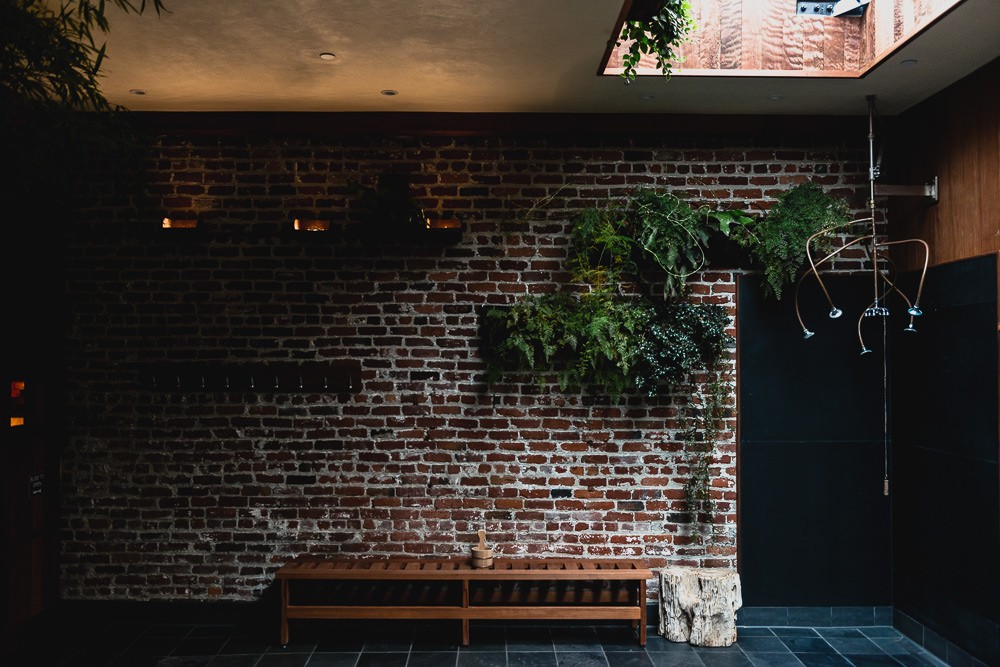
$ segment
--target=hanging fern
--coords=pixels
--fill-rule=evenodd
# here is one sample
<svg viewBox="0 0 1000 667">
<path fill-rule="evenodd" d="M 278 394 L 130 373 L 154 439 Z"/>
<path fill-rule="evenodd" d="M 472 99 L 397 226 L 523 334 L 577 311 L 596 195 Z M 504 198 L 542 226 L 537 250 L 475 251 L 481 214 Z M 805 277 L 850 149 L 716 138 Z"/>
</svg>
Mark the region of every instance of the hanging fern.
<svg viewBox="0 0 1000 667">
<path fill-rule="evenodd" d="M 705 249 L 708 241 L 709 231 L 704 214 L 693 209 L 688 203 L 673 195 L 642 189 L 631 199 L 628 214 L 641 256 L 639 265 L 653 263 L 664 273 L 663 291 L 666 297 L 679 297 L 686 291 L 687 279 L 705 267 L 706 261 Z"/>
<path fill-rule="evenodd" d="M 712 364 L 724 352 L 730 340 L 726 330 L 730 321 L 727 310 L 721 306 L 680 303 L 660 308 L 645 299 L 621 297 L 605 290 L 578 296 L 562 292 L 526 299 L 509 308 L 491 308 L 484 311 L 483 330 L 484 353 L 491 382 L 516 373 L 532 373 L 541 385 L 553 377 L 562 391 L 588 388 L 603 391 L 616 398 L 625 393 L 639 391 L 653 397 L 689 373 Z"/>
<path fill-rule="evenodd" d="M 624 206 L 585 210 L 574 222 L 571 237 L 569 264 L 574 280 L 599 287 L 624 281 L 626 275 L 634 276 L 645 271 L 657 271 L 663 274 L 663 294 L 666 299 L 676 299 L 685 296 L 687 279 L 706 265 L 705 250 L 711 228 L 704 212 L 693 209 L 687 202 L 674 195 L 649 189 L 639 189 Z"/>
<path fill-rule="evenodd" d="M 744 227 L 737 238 L 764 267 L 764 293 L 780 300 L 784 288 L 797 280 L 806 263 L 806 243 L 812 235 L 848 222 L 847 202 L 829 195 L 815 182 L 806 182 L 795 186 L 781 195 L 773 208 L 752 226 Z M 819 236 L 813 249 L 822 253 L 830 248 L 830 236 Z"/>
</svg>

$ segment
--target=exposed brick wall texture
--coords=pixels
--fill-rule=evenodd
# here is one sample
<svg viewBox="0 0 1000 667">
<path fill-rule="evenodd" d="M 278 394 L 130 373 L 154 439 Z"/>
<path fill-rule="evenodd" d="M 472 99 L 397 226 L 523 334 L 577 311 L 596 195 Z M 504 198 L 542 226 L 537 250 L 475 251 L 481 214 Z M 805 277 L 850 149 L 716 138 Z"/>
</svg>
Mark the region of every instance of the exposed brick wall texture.
<svg viewBox="0 0 1000 667">
<path fill-rule="evenodd" d="M 655 567 L 670 563 L 732 568 L 736 563 L 736 417 L 727 417 L 710 475 L 717 512 L 712 525 L 700 535 L 683 518 L 688 461 L 679 438 L 697 382 L 658 398 L 630 397 L 621 400 L 536 386 L 531 378 L 487 387 L 478 348 L 478 310 L 564 285 L 568 228 L 576 212 L 624 197 L 638 185 L 668 189 L 698 205 L 764 210 L 790 185 L 811 178 L 862 207 L 868 174 L 862 150 L 835 145 L 785 145 L 780 138 L 749 138 L 744 141 L 470 138 L 305 140 L 162 137 L 148 163 L 153 200 L 138 202 L 95 175 L 65 254 L 71 313 L 68 349 L 68 445 L 63 455 L 63 596 L 72 599 L 256 599 L 272 584 L 275 567 L 296 554 L 466 555 L 479 528 L 502 556 L 641 557 Z M 356 359 L 362 366 L 362 385 L 351 393 L 179 392 L 141 388 L 136 377 L 146 365 L 165 362 L 219 364 Z M 408 172 L 416 201 L 430 211 L 453 213 L 467 225 L 460 240 L 451 244 L 398 241 L 380 231 L 375 241 L 357 236 L 351 178 L 366 184 L 383 172 Z M 692 299 L 725 305 L 735 317 L 735 270 L 709 268 L 692 282 Z M 290 234 L 290 219 L 301 212 L 317 212 L 336 223 L 328 234 Z M 195 211 L 202 224 L 197 232 L 158 230 L 160 216 L 173 211 Z M 733 356 L 723 363 L 726 382 L 738 382 Z M 857 254 L 839 263 L 844 271 L 862 267 Z M 735 384 L 727 402 L 735 409 Z"/>
</svg>

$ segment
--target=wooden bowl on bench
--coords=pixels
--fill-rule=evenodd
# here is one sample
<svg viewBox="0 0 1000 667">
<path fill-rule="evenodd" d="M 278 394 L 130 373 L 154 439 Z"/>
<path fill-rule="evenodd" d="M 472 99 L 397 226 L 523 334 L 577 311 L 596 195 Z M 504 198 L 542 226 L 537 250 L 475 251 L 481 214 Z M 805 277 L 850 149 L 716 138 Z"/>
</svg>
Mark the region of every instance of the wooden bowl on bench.
<svg viewBox="0 0 1000 667">
<path fill-rule="evenodd" d="M 493 550 L 489 548 L 482 548 L 472 547 L 472 566 L 478 568 L 488 568 L 493 566 Z"/>
</svg>

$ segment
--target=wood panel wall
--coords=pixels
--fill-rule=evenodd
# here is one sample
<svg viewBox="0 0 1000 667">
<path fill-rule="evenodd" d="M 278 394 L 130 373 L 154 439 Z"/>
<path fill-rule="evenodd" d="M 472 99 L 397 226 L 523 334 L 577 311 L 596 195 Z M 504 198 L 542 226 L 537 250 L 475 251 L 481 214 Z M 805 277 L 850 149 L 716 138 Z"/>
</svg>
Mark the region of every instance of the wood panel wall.
<svg viewBox="0 0 1000 667">
<path fill-rule="evenodd" d="M 780 72 L 809 73 L 827 76 L 856 76 L 962 0 L 873 0 L 862 17 L 831 17 L 797 14 L 795 0 L 700 0 L 691 7 L 696 28 L 689 41 L 680 50 L 683 60 L 674 68 L 678 73 L 691 75 L 732 74 L 736 71 L 751 73 L 764 71 L 775 74 Z M 608 62 L 608 68 L 621 67 L 620 53 L 613 51 Z M 642 59 L 642 66 L 655 75 L 655 61 L 651 57 Z"/>
<path fill-rule="evenodd" d="M 939 180 L 939 200 L 936 205 L 909 198 L 890 198 L 888 202 L 889 232 L 892 239 L 923 238 L 931 247 L 931 265 L 939 264 L 1000 251 L 1000 60 L 996 60 L 896 119 L 889 119 L 891 139 L 886 148 L 882 180 L 887 183 L 916 184 L 937 176 Z M 901 249 L 896 260 L 902 269 L 917 268 L 920 260 L 915 251 Z"/>
</svg>

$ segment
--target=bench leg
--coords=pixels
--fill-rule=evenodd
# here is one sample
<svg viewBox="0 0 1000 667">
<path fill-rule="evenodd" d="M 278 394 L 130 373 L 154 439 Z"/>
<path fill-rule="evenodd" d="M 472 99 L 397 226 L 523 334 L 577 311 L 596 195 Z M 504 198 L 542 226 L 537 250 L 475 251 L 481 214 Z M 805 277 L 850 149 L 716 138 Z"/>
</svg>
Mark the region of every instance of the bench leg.
<svg viewBox="0 0 1000 667">
<path fill-rule="evenodd" d="M 468 618 L 463 618 L 461 622 L 462 624 L 462 646 L 469 646 L 470 642 L 470 622 Z"/>
<path fill-rule="evenodd" d="M 639 632 L 639 640 L 640 646 L 646 646 L 647 640 L 647 613 L 646 615 L 647 608 L 646 601 L 647 589 L 645 580 L 641 580 L 639 586 L 638 602 L 640 607 Z"/>
<path fill-rule="evenodd" d="M 287 613 L 289 600 L 288 581 L 282 578 L 280 590 L 280 643 L 283 647 L 287 647 L 289 640 L 288 618 Z"/>
</svg>

